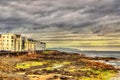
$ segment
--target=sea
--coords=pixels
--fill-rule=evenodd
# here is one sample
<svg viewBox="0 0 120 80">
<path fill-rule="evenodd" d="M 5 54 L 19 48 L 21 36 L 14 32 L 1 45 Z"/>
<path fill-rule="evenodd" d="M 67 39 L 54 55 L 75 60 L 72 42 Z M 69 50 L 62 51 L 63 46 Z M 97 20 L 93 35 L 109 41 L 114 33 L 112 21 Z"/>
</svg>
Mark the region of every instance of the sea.
<svg viewBox="0 0 120 80">
<path fill-rule="evenodd" d="M 86 56 L 95 57 L 110 57 L 119 58 L 120 60 L 120 51 L 80 51 L 81 54 L 85 54 Z"/>
<path fill-rule="evenodd" d="M 111 57 L 118 58 L 119 60 L 115 60 L 107 62 L 105 63 L 110 64 L 112 65 L 120 68 L 120 56 L 120 51 L 82 51 L 79 53 L 84 54 L 87 56 L 92 57 Z"/>
<path fill-rule="evenodd" d="M 57 48 L 48 48 L 48 50 L 57 50 L 62 52 L 75 53 L 85 54 L 86 56 L 95 57 L 95 56 L 102 57 L 112 57 L 119 58 L 120 60 L 120 50 L 118 51 L 107 51 L 101 50 L 103 51 L 91 50 L 81 50 L 73 48 L 63 48 L 59 47 Z M 82 46 L 82 48 L 83 48 L 83 47 Z"/>
<path fill-rule="evenodd" d="M 91 51 L 85 50 L 81 50 L 70 48 L 62 48 L 58 47 L 60 48 L 50 48 L 47 50 L 56 50 L 64 52 L 73 53 L 85 54 L 86 56 L 91 57 L 109 57 L 118 58 L 119 60 L 106 62 L 109 64 L 111 64 L 115 66 L 119 66 L 120 67 L 120 51 L 98 51 L 92 50 L 94 51 L 89 50 Z M 112 49 L 111 48 L 111 50 L 112 50 Z"/>
</svg>

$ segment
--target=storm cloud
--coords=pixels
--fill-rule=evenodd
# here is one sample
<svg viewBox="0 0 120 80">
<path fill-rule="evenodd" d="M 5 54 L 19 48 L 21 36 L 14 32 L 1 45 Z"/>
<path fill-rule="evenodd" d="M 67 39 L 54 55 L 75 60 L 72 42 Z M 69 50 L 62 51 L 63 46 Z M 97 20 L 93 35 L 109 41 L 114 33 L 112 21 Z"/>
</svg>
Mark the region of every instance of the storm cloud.
<svg viewBox="0 0 120 80">
<path fill-rule="evenodd" d="M 67 38 L 67 39 L 72 38 L 68 36 L 70 36 L 78 38 L 83 36 L 85 34 L 89 34 L 87 37 L 91 34 L 92 35 L 104 35 L 104 36 L 110 33 L 120 33 L 120 4 L 120 0 L 75 0 L 0 0 L 0 29 L 1 33 L 5 32 L 24 33 L 28 34 L 30 36 L 34 37 L 38 39 L 40 38 L 44 38 L 45 41 L 45 37 L 50 39 L 50 40 L 58 38 L 58 36 L 62 36 L 63 37 L 59 37 L 60 39 Z"/>
</svg>

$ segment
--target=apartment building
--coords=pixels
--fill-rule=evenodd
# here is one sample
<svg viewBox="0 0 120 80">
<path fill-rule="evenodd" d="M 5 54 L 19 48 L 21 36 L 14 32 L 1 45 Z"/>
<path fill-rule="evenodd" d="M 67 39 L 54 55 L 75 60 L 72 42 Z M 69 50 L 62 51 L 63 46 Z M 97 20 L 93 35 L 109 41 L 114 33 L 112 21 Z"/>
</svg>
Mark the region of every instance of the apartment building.
<svg viewBox="0 0 120 80">
<path fill-rule="evenodd" d="M 24 37 L 20 36 L 22 35 L 9 33 L 7 34 L 0 34 L 0 50 L 11 51 L 21 51 L 36 50 L 44 50 L 46 45 L 45 43 L 31 39 Z"/>
<path fill-rule="evenodd" d="M 0 51 L 2 49 L 2 45 L 1 34 L 0 35 Z"/>
</svg>

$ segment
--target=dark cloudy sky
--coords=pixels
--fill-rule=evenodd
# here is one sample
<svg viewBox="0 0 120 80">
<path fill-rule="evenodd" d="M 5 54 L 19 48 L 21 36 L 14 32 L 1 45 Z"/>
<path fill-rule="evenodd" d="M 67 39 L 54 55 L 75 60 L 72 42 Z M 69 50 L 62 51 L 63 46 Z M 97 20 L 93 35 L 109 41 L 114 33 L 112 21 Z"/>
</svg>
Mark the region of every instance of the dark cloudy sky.
<svg viewBox="0 0 120 80">
<path fill-rule="evenodd" d="M 28 35 L 28 36 L 33 38 L 51 43 L 56 46 L 58 45 L 56 44 L 62 44 L 70 46 L 69 45 L 69 44 L 65 42 L 66 41 L 70 43 L 72 41 L 79 41 L 79 39 L 87 37 L 87 38 L 92 37 L 102 36 L 109 37 L 116 37 L 116 35 L 118 39 L 120 32 L 120 0 L 0 0 L 0 32 L 2 33 L 9 32 L 20 33 Z"/>
</svg>

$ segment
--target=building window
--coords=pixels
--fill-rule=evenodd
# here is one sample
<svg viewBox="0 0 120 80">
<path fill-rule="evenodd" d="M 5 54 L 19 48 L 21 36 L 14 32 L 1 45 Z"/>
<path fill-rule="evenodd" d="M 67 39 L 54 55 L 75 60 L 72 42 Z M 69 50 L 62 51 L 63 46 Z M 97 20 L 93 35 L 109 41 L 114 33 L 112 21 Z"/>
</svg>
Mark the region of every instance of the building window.
<svg viewBox="0 0 120 80">
<path fill-rule="evenodd" d="M 13 35 L 11 38 L 14 39 Z"/>
<path fill-rule="evenodd" d="M 6 37 L 9 38 L 9 36 Z"/>
<path fill-rule="evenodd" d="M 9 42 L 9 40 L 6 41 Z"/>
<path fill-rule="evenodd" d="M 13 40 L 12 41 L 13 43 Z"/>
</svg>

